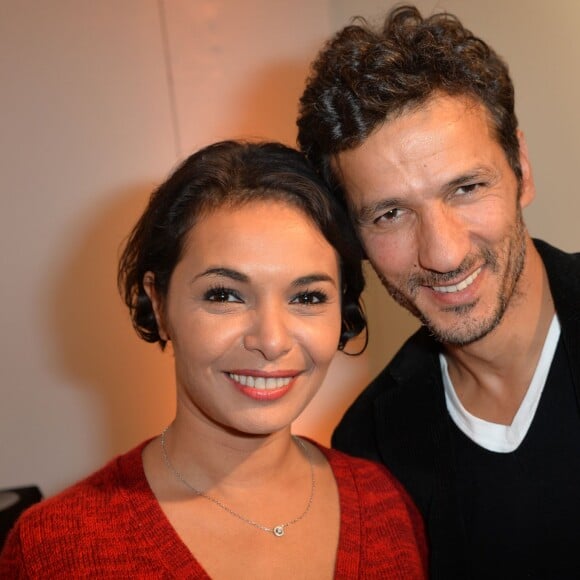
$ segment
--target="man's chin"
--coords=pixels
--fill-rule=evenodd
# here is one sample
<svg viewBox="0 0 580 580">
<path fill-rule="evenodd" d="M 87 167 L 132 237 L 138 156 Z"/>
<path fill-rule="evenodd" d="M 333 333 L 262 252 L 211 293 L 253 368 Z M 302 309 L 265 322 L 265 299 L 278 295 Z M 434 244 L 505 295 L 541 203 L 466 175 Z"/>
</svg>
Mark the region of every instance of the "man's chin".
<svg viewBox="0 0 580 580">
<path fill-rule="evenodd" d="M 498 311 L 489 319 L 482 321 L 469 320 L 469 314 L 473 312 L 479 301 L 450 307 L 443 310 L 444 314 L 450 316 L 463 317 L 459 322 L 450 324 L 447 328 L 435 323 L 428 317 L 404 294 L 383 279 L 382 281 L 390 296 L 402 307 L 421 322 L 438 342 L 451 346 L 466 346 L 474 343 L 484 338 L 495 329 L 501 320 L 506 306 L 501 304 Z"/>
<path fill-rule="evenodd" d="M 434 324 L 428 319 L 421 317 L 422 324 L 426 326 L 431 335 L 439 342 L 446 345 L 460 347 L 468 346 L 481 340 L 490 334 L 498 325 L 501 320 L 501 315 L 496 315 L 491 320 L 479 321 L 462 321 L 462 323 L 453 327 L 443 328 Z"/>
</svg>

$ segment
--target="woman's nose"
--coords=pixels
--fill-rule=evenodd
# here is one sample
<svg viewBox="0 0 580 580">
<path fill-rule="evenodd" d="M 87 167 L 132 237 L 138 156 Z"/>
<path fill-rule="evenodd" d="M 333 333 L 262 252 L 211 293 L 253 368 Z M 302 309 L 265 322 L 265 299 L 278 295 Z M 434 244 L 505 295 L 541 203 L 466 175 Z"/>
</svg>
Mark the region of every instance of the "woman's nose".
<svg viewBox="0 0 580 580">
<path fill-rule="evenodd" d="M 255 310 L 253 319 L 244 337 L 244 345 L 247 350 L 260 352 L 265 359 L 270 360 L 275 360 L 290 350 L 292 345 L 292 338 L 289 326 L 289 313 L 279 305 L 275 304 L 269 304 Z"/>
</svg>

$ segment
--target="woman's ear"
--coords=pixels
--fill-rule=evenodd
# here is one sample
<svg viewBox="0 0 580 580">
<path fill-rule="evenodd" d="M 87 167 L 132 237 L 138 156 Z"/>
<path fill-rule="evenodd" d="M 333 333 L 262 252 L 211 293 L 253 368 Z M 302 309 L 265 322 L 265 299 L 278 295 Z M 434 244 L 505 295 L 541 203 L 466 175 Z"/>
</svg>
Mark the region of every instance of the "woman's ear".
<svg viewBox="0 0 580 580">
<path fill-rule="evenodd" d="M 164 307 L 163 302 L 157 291 L 155 284 L 155 274 L 149 271 L 144 274 L 143 283 L 144 289 L 152 304 L 160 338 L 167 342 L 170 338 L 166 328 L 164 317 Z"/>
</svg>

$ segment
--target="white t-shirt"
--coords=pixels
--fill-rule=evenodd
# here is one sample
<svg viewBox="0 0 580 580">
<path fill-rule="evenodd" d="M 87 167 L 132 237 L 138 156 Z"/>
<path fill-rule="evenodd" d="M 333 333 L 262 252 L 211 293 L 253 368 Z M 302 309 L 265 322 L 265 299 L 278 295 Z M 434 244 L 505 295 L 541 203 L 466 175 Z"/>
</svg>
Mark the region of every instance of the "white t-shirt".
<svg viewBox="0 0 580 580">
<path fill-rule="evenodd" d="M 511 425 L 502 425 L 486 421 L 475 416 L 465 409 L 457 396 L 449 375 L 447 362 L 443 353 L 439 355 L 448 412 L 459 429 L 474 442 L 487 450 L 502 453 L 508 453 L 514 451 L 521 443 L 526 435 L 534 417 L 544 388 L 560 335 L 561 327 L 556 314 L 551 323 L 537 366 L 526 394 L 515 416 Z"/>
</svg>

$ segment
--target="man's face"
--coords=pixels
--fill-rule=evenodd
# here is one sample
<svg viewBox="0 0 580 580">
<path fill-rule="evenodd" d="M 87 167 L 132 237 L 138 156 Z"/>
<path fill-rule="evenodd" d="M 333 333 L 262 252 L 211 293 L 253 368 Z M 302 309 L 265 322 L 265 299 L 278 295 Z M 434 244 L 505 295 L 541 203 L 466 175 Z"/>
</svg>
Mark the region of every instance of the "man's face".
<svg viewBox="0 0 580 580">
<path fill-rule="evenodd" d="M 389 292 L 400 304 L 422 320 L 439 340 L 447 344 L 464 345 L 482 338 L 497 326 L 510 302 L 516 296 L 516 285 L 524 264 L 527 235 L 520 210 L 533 199 L 534 191 L 523 136 L 520 158 L 522 164 L 523 178 L 520 186 L 493 132 L 485 108 L 469 98 L 436 95 L 419 109 L 395 117 L 380 127 L 359 147 L 339 154 L 334 161 L 334 167 L 345 188 L 352 216 L 369 259 Z"/>
</svg>

